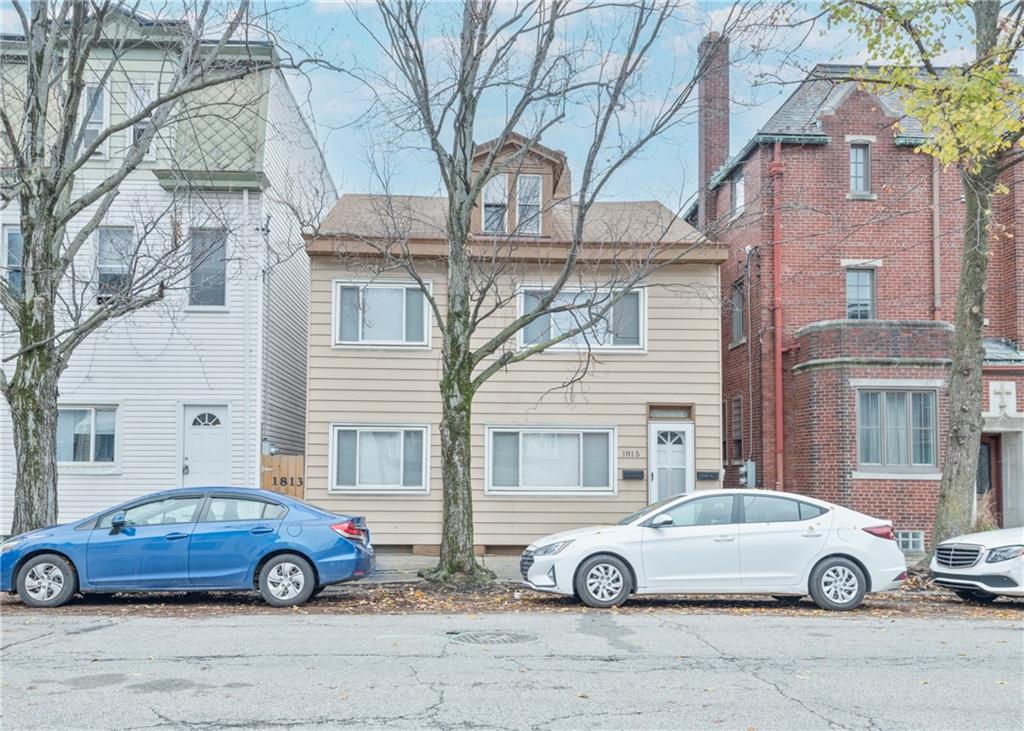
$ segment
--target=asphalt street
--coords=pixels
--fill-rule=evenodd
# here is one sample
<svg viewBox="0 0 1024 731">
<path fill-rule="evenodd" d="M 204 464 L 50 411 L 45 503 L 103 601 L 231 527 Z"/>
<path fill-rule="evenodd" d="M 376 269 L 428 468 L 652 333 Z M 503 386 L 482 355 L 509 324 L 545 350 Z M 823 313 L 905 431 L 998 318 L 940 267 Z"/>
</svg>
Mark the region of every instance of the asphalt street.
<svg viewBox="0 0 1024 731">
<path fill-rule="evenodd" d="M 133 617 L 128 611 L 123 617 L 11 612 L 2 617 L 2 729 L 141 729 L 290 728 L 643 729 L 1016 729 L 1024 727 L 1024 625 L 1016 620 L 876 618 L 816 613 L 806 616 L 583 612 L 458 615 L 299 615 L 291 612 L 211 618 Z"/>
</svg>

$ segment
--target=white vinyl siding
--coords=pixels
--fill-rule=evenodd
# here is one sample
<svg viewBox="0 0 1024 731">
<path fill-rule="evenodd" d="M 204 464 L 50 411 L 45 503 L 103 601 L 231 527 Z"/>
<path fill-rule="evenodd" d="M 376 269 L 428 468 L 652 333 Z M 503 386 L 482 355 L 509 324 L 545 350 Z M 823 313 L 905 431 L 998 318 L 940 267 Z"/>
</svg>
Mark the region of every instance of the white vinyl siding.
<svg viewBox="0 0 1024 731">
<path fill-rule="evenodd" d="M 430 324 L 427 302 L 418 284 L 376 281 L 367 283 L 338 282 L 334 311 L 334 345 L 348 345 L 429 346 Z"/>
<path fill-rule="evenodd" d="M 493 427 L 488 430 L 488 463 L 489 471 L 488 492 L 559 493 L 574 494 L 615 493 L 614 468 L 615 429 L 611 428 L 511 428 Z"/>
<path fill-rule="evenodd" d="M 333 425 L 332 430 L 332 491 L 396 491 L 424 493 L 428 491 L 426 470 L 428 463 L 429 428 L 425 426 L 356 425 Z"/>
<path fill-rule="evenodd" d="M 59 408 L 58 413 L 57 438 L 57 462 L 73 464 L 113 463 L 115 459 L 116 429 L 116 407 L 84 407 L 76 406 Z"/>
<path fill-rule="evenodd" d="M 553 350 L 577 349 L 642 350 L 646 347 L 646 334 L 645 291 L 641 289 L 625 294 L 597 319 L 590 328 L 567 338 L 552 346 Z M 551 307 L 571 306 L 575 309 L 541 315 L 520 332 L 520 347 L 545 341 L 580 327 L 603 311 L 612 295 L 607 291 L 564 289 L 556 297 Z M 545 293 L 542 289 L 527 289 L 521 294 L 519 313 L 524 314 L 536 309 Z"/>
</svg>

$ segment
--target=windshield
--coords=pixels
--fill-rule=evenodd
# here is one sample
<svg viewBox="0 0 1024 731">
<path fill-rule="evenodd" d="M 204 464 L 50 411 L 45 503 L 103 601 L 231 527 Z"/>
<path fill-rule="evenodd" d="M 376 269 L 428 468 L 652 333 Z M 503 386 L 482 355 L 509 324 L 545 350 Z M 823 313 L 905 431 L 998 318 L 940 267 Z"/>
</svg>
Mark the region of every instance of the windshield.
<svg viewBox="0 0 1024 731">
<path fill-rule="evenodd" d="M 683 495 L 675 495 L 670 497 L 649 505 L 620 519 L 616 524 L 619 525 L 627 525 L 660 509 L 664 506 L 679 499 Z"/>
</svg>

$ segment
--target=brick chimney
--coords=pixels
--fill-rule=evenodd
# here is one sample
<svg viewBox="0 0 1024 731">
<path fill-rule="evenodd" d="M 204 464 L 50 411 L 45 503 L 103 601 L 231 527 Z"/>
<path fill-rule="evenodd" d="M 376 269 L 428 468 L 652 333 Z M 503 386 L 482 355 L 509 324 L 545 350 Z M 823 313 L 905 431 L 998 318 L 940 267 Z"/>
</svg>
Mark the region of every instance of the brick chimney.
<svg viewBox="0 0 1024 731">
<path fill-rule="evenodd" d="M 698 83 L 698 170 L 699 176 L 698 209 L 698 229 L 704 231 L 717 217 L 713 197 L 709 195 L 707 184 L 712 175 L 725 163 L 729 150 L 729 56 L 728 41 L 715 32 L 710 32 L 700 43 L 699 56 L 702 73 Z"/>
</svg>

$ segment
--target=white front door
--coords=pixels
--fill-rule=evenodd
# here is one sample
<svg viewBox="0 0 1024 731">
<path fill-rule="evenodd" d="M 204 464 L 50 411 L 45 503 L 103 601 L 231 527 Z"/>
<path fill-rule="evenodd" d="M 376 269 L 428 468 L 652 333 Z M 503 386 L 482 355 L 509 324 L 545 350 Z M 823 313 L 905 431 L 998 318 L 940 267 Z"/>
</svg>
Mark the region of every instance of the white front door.
<svg viewBox="0 0 1024 731">
<path fill-rule="evenodd" d="M 182 478 L 182 487 L 228 486 L 229 447 L 228 440 L 228 414 L 227 407 L 223 405 L 190 405 L 184 407 L 184 424 Z"/>
<path fill-rule="evenodd" d="M 654 502 L 693 491 L 695 483 L 694 466 L 693 424 L 684 422 L 650 422 L 649 427 L 648 455 L 649 473 L 649 502 Z"/>
</svg>

